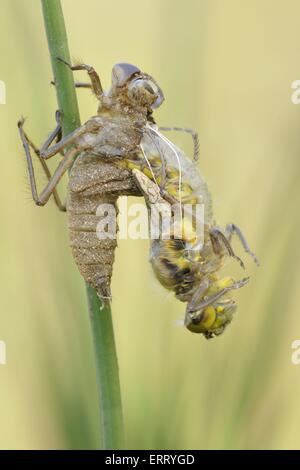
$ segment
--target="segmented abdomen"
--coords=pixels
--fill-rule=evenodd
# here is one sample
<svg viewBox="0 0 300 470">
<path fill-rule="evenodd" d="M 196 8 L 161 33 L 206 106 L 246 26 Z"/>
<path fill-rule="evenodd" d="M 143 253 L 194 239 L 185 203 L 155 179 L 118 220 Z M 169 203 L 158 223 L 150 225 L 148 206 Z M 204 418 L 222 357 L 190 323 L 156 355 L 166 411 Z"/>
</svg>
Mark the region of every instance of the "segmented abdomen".
<svg viewBox="0 0 300 470">
<path fill-rule="evenodd" d="M 130 171 L 123 169 L 96 156 L 81 154 L 77 159 L 71 170 L 68 188 L 67 208 L 69 225 L 70 244 L 75 261 L 81 274 L 87 282 L 94 287 L 101 298 L 110 298 L 110 284 L 114 259 L 114 253 L 117 243 L 116 237 L 112 239 L 107 238 L 100 240 L 97 236 L 97 226 L 103 216 L 97 214 L 97 210 L 100 204 L 111 204 L 115 209 L 118 196 L 123 195 L 140 194 L 134 182 Z"/>
</svg>

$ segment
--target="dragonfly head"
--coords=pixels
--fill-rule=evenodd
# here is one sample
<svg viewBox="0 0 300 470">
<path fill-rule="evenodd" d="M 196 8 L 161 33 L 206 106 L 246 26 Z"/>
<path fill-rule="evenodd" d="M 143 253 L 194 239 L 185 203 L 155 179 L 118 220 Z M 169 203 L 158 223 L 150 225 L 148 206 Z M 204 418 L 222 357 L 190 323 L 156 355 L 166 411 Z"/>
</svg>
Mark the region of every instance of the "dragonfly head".
<svg viewBox="0 0 300 470">
<path fill-rule="evenodd" d="M 195 312 L 189 312 L 189 304 L 187 308 L 185 320 L 185 325 L 188 330 L 194 333 L 201 333 L 208 339 L 221 334 L 232 320 L 233 315 L 237 308 L 236 303 L 232 299 L 228 298 L 214 303 L 203 308 Z"/>
<path fill-rule="evenodd" d="M 187 306 L 185 321 L 185 325 L 187 329 L 195 333 L 202 333 L 208 339 L 221 334 L 232 320 L 234 314 L 237 308 L 236 302 L 232 298 L 231 294 L 233 289 L 239 289 L 248 283 L 249 277 L 236 281 L 231 277 L 227 276 L 220 279 L 214 274 L 209 279 L 208 287 L 196 290 L 195 294 L 189 302 Z"/>
<path fill-rule="evenodd" d="M 114 66 L 112 72 L 112 86 L 120 95 L 125 96 L 130 105 L 137 107 L 144 108 L 148 111 L 151 111 L 159 107 L 164 100 L 163 92 L 154 79 L 150 76 L 140 71 L 136 66 L 125 63 L 121 63 Z"/>
</svg>

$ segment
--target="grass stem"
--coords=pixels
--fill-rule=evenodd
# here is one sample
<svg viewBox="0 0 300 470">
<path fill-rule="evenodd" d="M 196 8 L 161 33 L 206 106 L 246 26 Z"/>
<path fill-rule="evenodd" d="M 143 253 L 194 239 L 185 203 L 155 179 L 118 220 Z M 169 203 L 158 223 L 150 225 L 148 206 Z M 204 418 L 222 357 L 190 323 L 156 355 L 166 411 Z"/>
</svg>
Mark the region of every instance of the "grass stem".
<svg viewBox="0 0 300 470">
<path fill-rule="evenodd" d="M 91 286 L 87 285 L 87 296 L 94 344 L 101 425 L 101 440 L 103 449 L 120 449 L 124 447 L 124 438 L 120 386 L 116 351 L 113 328 L 111 309 L 109 303 L 101 310 L 102 304 L 95 291 Z M 41 0 L 46 31 L 57 95 L 58 106 L 62 114 L 62 120 L 63 134 L 65 135 L 72 131 L 80 125 L 80 118 L 73 76 L 70 69 L 56 59 L 60 57 L 70 63 L 70 56 L 62 8 L 60 0 Z"/>
</svg>

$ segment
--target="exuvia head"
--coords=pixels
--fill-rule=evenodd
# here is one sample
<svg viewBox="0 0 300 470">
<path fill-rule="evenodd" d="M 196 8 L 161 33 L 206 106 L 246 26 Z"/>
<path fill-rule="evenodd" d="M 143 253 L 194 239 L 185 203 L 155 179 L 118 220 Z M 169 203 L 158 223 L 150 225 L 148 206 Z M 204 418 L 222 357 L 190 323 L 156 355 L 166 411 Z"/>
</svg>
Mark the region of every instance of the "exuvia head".
<svg viewBox="0 0 300 470">
<path fill-rule="evenodd" d="M 164 100 L 164 96 L 162 90 L 151 76 L 140 71 L 136 66 L 125 63 L 119 63 L 114 66 L 112 70 L 112 86 L 109 94 L 112 97 L 117 97 L 128 105 L 134 108 L 143 108 L 150 112 L 159 107 Z"/>
</svg>

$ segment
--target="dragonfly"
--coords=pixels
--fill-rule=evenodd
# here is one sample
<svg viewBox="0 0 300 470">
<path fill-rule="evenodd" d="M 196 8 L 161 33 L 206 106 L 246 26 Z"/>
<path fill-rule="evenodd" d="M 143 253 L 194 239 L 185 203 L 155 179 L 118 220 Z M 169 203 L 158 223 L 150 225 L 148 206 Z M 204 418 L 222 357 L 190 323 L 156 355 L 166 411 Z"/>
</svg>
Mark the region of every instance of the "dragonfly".
<svg viewBox="0 0 300 470">
<path fill-rule="evenodd" d="M 77 88 L 90 88 L 98 102 L 97 114 L 69 134 L 62 137 L 61 113 L 56 111 L 56 127 L 39 149 L 24 131 L 24 119 L 19 119 L 18 126 L 25 153 L 33 201 L 39 206 L 44 206 L 52 195 L 59 210 L 67 212 L 71 247 L 74 258 L 81 274 L 87 282 L 95 288 L 99 296 L 104 302 L 111 298 L 110 286 L 116 238 L 99 239 L 97 232 L 99 217 L 97 210 L 100 204 L 107 203 L 115 205 L 119 195 L 143 195 L 149 211 L 163 207 L 169 213 L 179 212 L 179 218 L 169 231 L 169 237 L 164 237 L 162 231 L 158 228 L 158 237 L 151 239 L 150 259 L 156 278 L 167 289 L 173 292 L 178 299 L 187 304 L 184 323 L 187 329 L 195 333 L 202 333 L 207 339 L 221 334 L 230 322 L 236 309 L 236 304 L 232 297 L 233 290 L 238 289 L 248 282 L 248 276 L 237 281 L 230 277 L 220 277 L 219 273 L 227 257 L 233 258 L 244 268 L 243 262 L 235 253 L 232 247 L 232 236 L 236 235 L 247 253 L 258 263 L 241 230 L 234 224 L 229 224 L 223 229 L 215 224 L 213 219 L 211 195 L 196 163 L 199 156 L 199 140 L 196 132 L 188 128 L 168 127 L 158 127 L 153 116 L 154 111 L 165 101 L 163 91 L 153 77 L 131 64 L 121 63 L 113 66 L 111 85 L 107 91 L 103 90 L 100 77 L 92 66 L 85 64 L 72 65 L 62 59 L 58 59 L 73 71 L 85 70 L 91 80 L 87 83 L 76 82 Z M 189 133 L 194 143 L 194 155 L 192 160 L 163 134 L 170 130 Z M 32 156 L 32 151 L 40 162 L 48 180 L 47 185 L 38 193 Z M 67 170 L 70 170 L 66 203 L 62 204 L 57 191 L 57 185 Z M 197 217 L 193 216 L 193 210 L 199 204 L 205 206 L 205 214 L 201 236 L 196 229 Z M 52 175 L 48 169 L 47 160 L 60 153 L 63 157 Z"/>
</svg>

